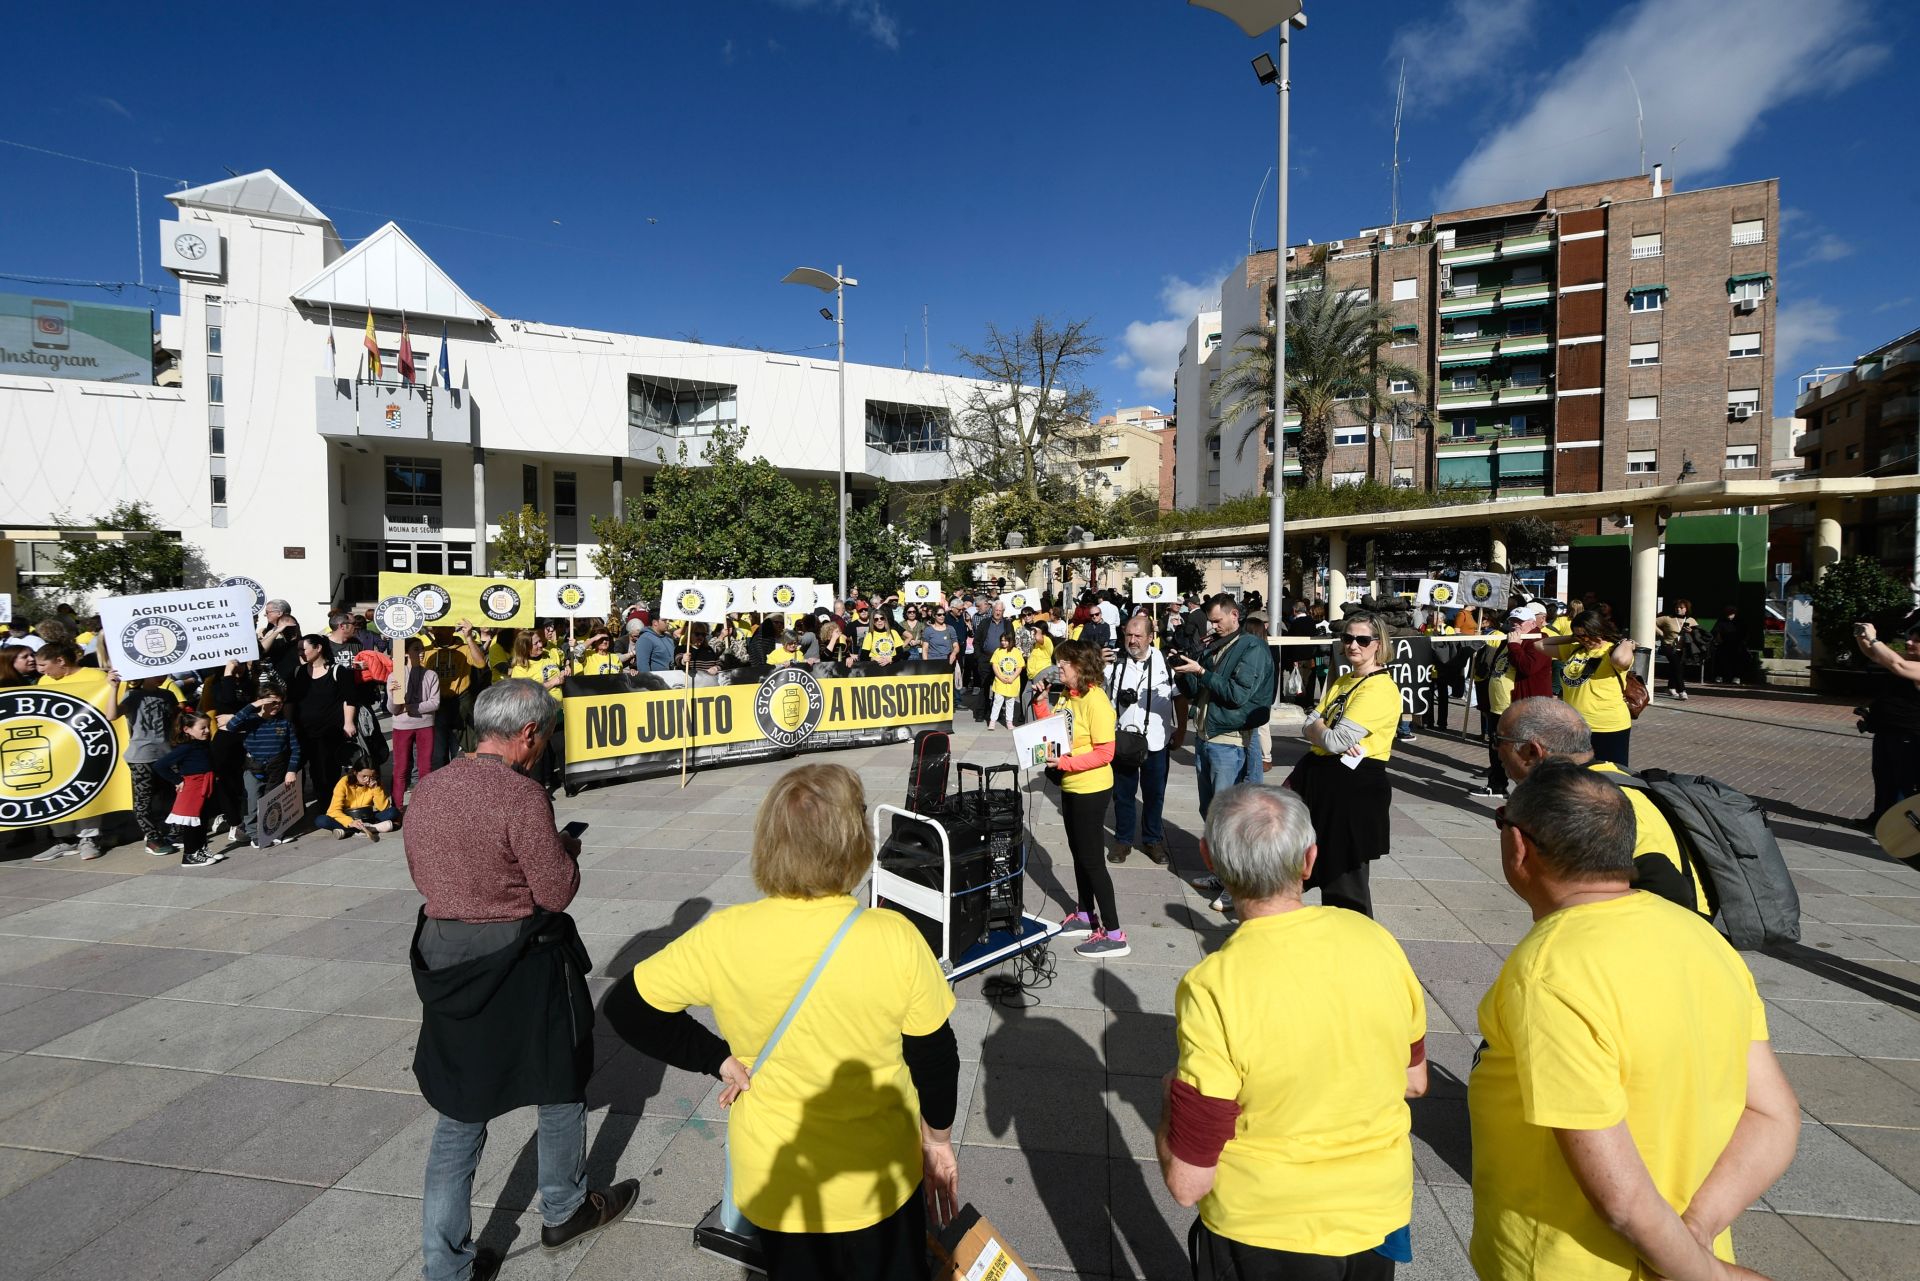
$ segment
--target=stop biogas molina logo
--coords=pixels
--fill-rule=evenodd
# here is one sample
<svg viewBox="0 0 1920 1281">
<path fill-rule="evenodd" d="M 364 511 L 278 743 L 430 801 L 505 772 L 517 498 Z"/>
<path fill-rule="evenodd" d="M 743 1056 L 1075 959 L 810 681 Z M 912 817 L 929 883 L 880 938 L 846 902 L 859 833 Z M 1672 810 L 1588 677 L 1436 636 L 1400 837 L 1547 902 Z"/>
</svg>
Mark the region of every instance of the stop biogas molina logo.
<svg viewBox="0 0 1920 1281">
<path fill-rule="evenodd" d="M 56 822 L 83 809 L 108 788 L 119 759 L 120 748 L 111 721 L 89 702 L 54 689 L 32 688 L 0 692 L 0 827 Z"/>
<path fill-rule="evenodd" d="M 756 692 L 754 707 L 756 721 L 767 739 L 784 748 L 796 747 L 815 731 L 824 715 L 824 698 L 822 690 L 812 673 L 804 668 L 784 667 L 760 683 Z"/>
</svg>

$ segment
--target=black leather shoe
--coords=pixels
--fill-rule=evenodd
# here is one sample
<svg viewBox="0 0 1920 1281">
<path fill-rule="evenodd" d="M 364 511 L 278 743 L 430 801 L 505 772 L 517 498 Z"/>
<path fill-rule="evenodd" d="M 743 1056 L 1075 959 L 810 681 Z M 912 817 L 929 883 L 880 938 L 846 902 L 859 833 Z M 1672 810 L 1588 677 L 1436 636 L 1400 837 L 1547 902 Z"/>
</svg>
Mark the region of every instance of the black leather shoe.
<svg viewBox="0 0 1920 1281">
<path fill-rule="evenodd" d="M 482 1247 L 476 1249 L 470 1274 L 471 1281 L 493 1281 L 498 1275 L 503 1263 L 503 1256 L 491 1249 Z"/>
<path fill-rule="evenodd" d="M 557 1227 L 543 1226 L 541 1232 L 542 1245 L 549 1249 L 559 1249 L 620 1219 L 635 1201 L 639 1186 L 637 1179 L 629 1179 L 604 1190 L 591 1190 L 575 1214 L 565 1223 Z"/>
<path fill-rule="evenodd" d="M 1144 855 L 1156 865 L 1165 866 L 1169 860 L 1168 853 L 1163 842 L 1153 842 L 1140 847 Z"/>
</svg>

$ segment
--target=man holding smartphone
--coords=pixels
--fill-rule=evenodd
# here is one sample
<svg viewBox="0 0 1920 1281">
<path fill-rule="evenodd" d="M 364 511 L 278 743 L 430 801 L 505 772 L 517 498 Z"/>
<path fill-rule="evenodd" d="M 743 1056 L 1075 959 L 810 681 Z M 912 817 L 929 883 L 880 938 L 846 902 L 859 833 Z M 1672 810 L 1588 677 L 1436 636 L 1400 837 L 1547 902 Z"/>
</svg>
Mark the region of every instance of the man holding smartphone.
<svg viewBox="0 0 1920 1281">
<path fill-rule="evenodd" d="M 543 1247 L 558 1249 L 621 1218 L 638 1192 L 636 1179 L 593 1191 L 586 1186 L 585 1088 L 593 1066 L 593 1004 L 584 980 L 593 964 L 566 909 L 579 889 L 580 824 L 556 831 L 550 796 L 528 772 L 540 761 L 559 720 L 559 706 L 536 681 L 508 678 L 483 690 L 473 704 L 477 749 L 422 778 L 407 813 L 407 860 L 415 885 L 425 898 L 409 957 L 424 1013 L 414 1067 L 422 1094 L 439 1114 L 427 1159 L 423 1207 L 425 1276 L 432 1281 L 496 1277 L 502 1259 L 471 1242 L 471 1185 L 491 1120 L 519 1107 L 537 1106 Z"/>
</svg>

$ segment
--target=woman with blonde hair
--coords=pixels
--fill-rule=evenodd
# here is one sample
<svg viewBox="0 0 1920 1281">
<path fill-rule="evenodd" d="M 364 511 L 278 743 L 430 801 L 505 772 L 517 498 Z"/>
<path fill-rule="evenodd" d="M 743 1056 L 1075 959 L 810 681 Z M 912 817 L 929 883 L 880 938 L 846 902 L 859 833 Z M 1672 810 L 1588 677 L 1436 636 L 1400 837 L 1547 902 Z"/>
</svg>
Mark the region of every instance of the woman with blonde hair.
<svg viewBox="0 0 1920 1281">
<path fill-rule="evenodd" d="M 719 1077 L 726 1088 L 729 1202 L 758 1233 L 769 1278 L 927 1278 L 926 1231 L 950 1220 L 957 1202 L 957 1169 L 949 1132 L 957 1104 L 958 1053 L 948 1018 L 956 1003 L 926 943 L 904 915 L 863 910 L 853 896 L 873 862 L 861 782 L 844 766 L 818 763 L 790 770 L 770 788 L 756 816 L 751 870 L 763 898 L 717 911 L 617 983 L 604 1008 L 609 1022 L 628 1043 L 670 1065 Z M 684 1011 L 695 1004 L 713 1009 L 718 1036 Z"/>
</svg>

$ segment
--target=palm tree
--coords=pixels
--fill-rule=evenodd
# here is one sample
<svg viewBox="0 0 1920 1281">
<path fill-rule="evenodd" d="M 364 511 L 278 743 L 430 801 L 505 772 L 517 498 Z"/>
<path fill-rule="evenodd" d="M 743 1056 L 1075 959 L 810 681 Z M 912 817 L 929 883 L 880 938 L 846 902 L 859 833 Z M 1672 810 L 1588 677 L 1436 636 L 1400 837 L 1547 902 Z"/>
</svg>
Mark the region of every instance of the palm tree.
<svg viewBox="0 0 1920 1281">
<path fill-rule="evenodd" d="M 1318 484 L 1330 449 L 1332 429 L 1342 405 L 1361 422 L 1398 421 L 1405 403 L 1387 392 L 1389 380 L 1405 380 L 1418 390 L 1424 380 L 1419 370 L 1382 358 L 1382 350 L 1390 343 L 1392 312 L 1381 306 L 1322 288 L 1308 288 L 1288 300 L 1287 409 L 1300 417 L 1299 459 L 1307 484 Z M 1213 393 L 1213 408 L 1224 423 L 1252 415 L 1234 450 L 1238 460 L 1256 433 L 1271 443 L 1274 439 L 1274 328 L 1271 324 L 1247 327 L 1235 341 L 1239 358 L 1220 379 Z"/>
</svg>

